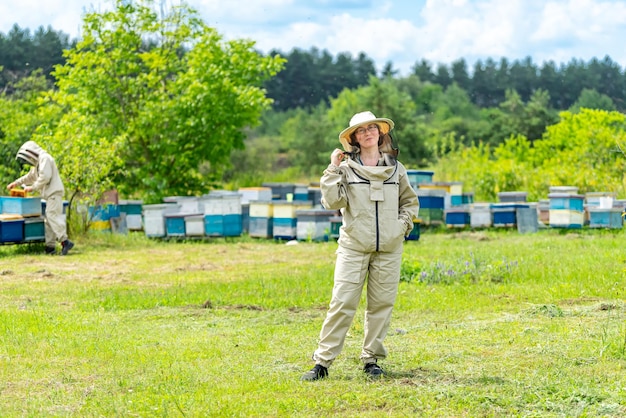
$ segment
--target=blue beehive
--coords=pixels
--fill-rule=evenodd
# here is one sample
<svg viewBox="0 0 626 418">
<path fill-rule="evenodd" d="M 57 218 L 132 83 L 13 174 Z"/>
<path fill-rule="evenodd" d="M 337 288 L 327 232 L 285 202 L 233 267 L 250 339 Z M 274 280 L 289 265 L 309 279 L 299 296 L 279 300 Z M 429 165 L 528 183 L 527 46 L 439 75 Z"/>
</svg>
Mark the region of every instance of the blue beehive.
<svg viewBox="0 0 626 418">
<path fill-rule="evenodd" d="M 551 227 L 563 228 L 582 228 L 584 221 L 584 196 L 582 195 L 571 193 L 548 193 L 549 203 L 549 222 Z"/>
<path fill-rule="evenodd" d="M 492 215 L 493 222 L 493 226 L 498 227 L 515 227 L 517 224 L 516 209 L 523 207 L 528 207 L 528 205 L 519 204 L 501 203 L 495 203 L 491 204 L 490 208 Z"/>
<path fill-rule="evenodd" d="M 223 236 L 241 236 L 243 232 L 243 214 L 227 214 L 223 216 Z"/>
<path fill-rule="evenodd" d="M 210 236 L 224 236 L 224 216 L 220 214 L 209 214 L 204 216 L 205 235 Z"/>
<path fill-rule="evenodd" d="M 450 198 L 450 202 L 451 206 L 459 206 L 472 204 L 474 201 L 474 193 L 470 192 L 466 193 L 463 193 L 459 195 L 451 195 Z"/>
<path fill-rule="evenodd" d="M 548 193 L 549 203 L 549 209 L 566 210 L 571 210 L 583 212 L 584 208 L 584 196 L 578 194 L 556 193 Z"/>
<path fill-rule="evenodd" d="M 185 217 L 191 215 L 184 213 L 172 213 L 168 214 L 164 214 L 166 234 L 169 237 L 184 237 L 186 229 L 185 226 Z"/>
<path fill-rule="evenodd" d="M 37 241 L 41 241 L 45 240 L 45 225 L 43 217 L 32 217 L 24 219 L 24 241 L 29 242 Z"/>
<path fill-rule="evenodd" d="M 294 201 L 308 201 L 309 199 L 309 195 L 308 186 L 306 185 L 300 184 L 296 184 L 295 186 L 293 198 Z"/>
<path fill-rule="evenodd" d="M 445 220 L 446 226 L 451 227 L 464 227 L 470 225 L 470 207 L 458 207 L 456 208 L 450 208 L 445 211 Z"/>
<path fill-rule="evenodd" d="M 108 221 L 114 218 L 120 217 L 120 209 L 119 205 L 115 204 L 108 204 L 104 205 L 99 205 L 88 208 L 88 212 L 91 220 L 96 221 Z"/>
<path fill-rule="evenodd" d="M 431 183 L 433 178 L 434 172 L 432 171 L 417 170 L 411 169 L 407 169 L 407 176 L 412 187 L 416 190 L 419 188 L 419 184 L 424 183 Z"/>
<path fill-rule="evenodd" d="M 0 219 L 0 242 L 5 243 L 18 243 L 24 241 L 24 219 Z"/>
<path fill-rule="evenodd" d="M 594 207 L 592 208 L 588 208 L 590 218 L 589 219 L 589 228 L 598 228 L 621 229 L 623 226 L 622 208 L 602 208 Z"/>
<path fill-rule="evenodd" d="M 41 198 L 37 197 L 26 197 L 0 196 L 0 205 L 3 214 L 11 214 L 20 215 L 24 217 L 37 216 L 41 216 L 42 213 Z"/>
</svg>

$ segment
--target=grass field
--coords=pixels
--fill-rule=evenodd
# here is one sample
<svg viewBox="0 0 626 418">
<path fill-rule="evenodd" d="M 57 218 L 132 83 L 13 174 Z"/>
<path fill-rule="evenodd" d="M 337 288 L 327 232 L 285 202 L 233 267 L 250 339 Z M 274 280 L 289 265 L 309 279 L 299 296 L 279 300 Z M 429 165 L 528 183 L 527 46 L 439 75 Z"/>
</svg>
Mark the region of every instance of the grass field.
<svg viewBox="0 0 626 418">
<path fill-rule="evenodd" d="M 45 257 L 29 246 L 0 246 L 0 417 L 45 416 L 242 417 L 315 416 L 375 417 L 384 416 L 472 417 L 621 417 L 626 415 L 626 253 L 625 232 L 545 230 L 527 236 L 510 231 L 422 233 L 420 240 L 406 243 L 399 295 L 386 344 L 391 355 L 381 363 L 388 375 L 377 383 L 366 380 L 358 359 L 363 329 L 363 305 L 357 314 L 343 352 L 331 368 L 328 380 L 301 383 L 300 376 L 313 365 L 310 360 L 330 297 L 336 243 L 301 243 L 294 245 L 245 238 L 186 242 L 152 241 L 140 235 L 122 236 L 96 235 L 77 240 L 77 246 L 68 257 Z"/>
</svg>

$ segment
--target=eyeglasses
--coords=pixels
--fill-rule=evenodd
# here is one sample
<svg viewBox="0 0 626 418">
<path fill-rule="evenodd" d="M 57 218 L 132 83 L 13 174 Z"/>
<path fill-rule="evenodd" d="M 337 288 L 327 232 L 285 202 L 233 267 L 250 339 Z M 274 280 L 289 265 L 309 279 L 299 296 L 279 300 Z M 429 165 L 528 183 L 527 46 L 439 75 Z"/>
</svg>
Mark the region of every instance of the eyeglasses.
<svg viewBox="0 0 626 418">
<path fill-rule="evenodd" d="M 361 127 L 355 130 L 355 132 L 357 135 L 361 135 L 365 133 L 367 131 L 366 130 L 373 133 L 378 131 L 379 127 L 375 124 L 371 124 L 373 125 L 370 125 L 366 128 Z"/>
</svg>

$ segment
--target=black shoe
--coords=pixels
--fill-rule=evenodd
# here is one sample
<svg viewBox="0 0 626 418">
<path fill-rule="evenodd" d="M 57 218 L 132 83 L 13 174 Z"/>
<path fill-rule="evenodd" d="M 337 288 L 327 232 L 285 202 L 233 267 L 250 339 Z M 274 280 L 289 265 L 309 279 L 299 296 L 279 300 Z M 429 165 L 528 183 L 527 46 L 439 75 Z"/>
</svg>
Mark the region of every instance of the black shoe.
<svg viewBox="0 0 626 418">
<path fill-rule="evenodd" d="M 301 378 L 302 381 L 314 381 L 322 379 L 327 377 L 328 375 L 328 369 L 320 364 L 316 364 L 313 369 L 312 369 L 304 374 Z"/>
<path fill-rule="evenodd" d="M 62 246 L 61 255 L 67 255 L 70 250 L 74 247 L 74 243 L 69 240 L 66 239 L 66 240 L 62 242 Z"/>
<path fill-rule="evenodd" d="M 374 379 L 379 379 L 383 374 L 384 376 L 384 372 L 381 367 L 376 364 L 378 363 L 367 363 L 364 367 L 364 371 L 368 376 L 369 378 Z"/>
<path fill-rule="evenodd" d="M 48 255 L 55 255 L 56 253 L 56 249 L 55 247 L 47 246 L 45 248 L 45 254 Z"/>
</svg>

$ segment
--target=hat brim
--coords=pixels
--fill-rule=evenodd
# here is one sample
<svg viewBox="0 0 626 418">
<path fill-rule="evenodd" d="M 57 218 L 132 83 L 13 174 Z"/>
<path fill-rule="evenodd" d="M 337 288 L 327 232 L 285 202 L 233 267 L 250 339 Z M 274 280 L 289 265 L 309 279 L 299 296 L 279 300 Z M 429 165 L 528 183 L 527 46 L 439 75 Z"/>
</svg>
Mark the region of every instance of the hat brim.
<svg viewBox="0 0 626 418">
<path fill-rule="evenodd" d="M 369 125 L 375 123 L 379 126 L 379 130 L 381 134 L 385 134 L 389 132 L 394 126 L 394 122 L 387 118 L 374 118 L 376 119 L 371 119 L 358 124 L 356 124 L 345 129 L 339 134 L 339 139 L 343 147 L 346 152 L 352 152 L 354 147 L 350 143 L 350 137 L 358 128 Z"/>
</svg>

